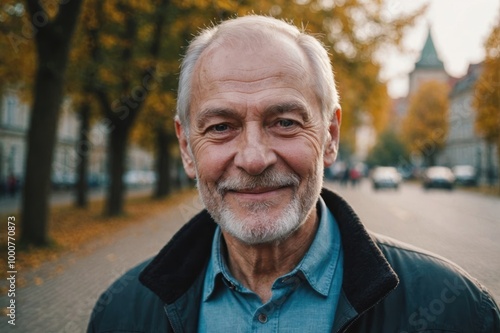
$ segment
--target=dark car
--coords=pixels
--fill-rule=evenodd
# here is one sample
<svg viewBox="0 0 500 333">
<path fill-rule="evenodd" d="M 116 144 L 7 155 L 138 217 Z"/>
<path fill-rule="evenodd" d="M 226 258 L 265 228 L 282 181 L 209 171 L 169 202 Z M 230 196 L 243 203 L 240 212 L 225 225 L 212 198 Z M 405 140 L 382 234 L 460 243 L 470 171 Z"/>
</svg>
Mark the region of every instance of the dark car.
<svg viewBox="0 0 500 333">
<path fill-rule="evenodd" d="M 477 186 L 477 175 L 476 170 L 473 166 L 467 165 L 458 165 L 454 167 L 453 166 L 452 170 L 455 177 L 455 182 L 457 185 L 468 186 Z"/>
<path fill-rule="evenodd" d="M 437 166 L 433 167 L 429 167 L 425 172 L 423 176 L 423 186 L 425 189 L 434 188 L 442 188 L 451 190 L 454 188 L 455 178 L 453 173 L 450 168 L 442 166 Z"/>
<path fill-rule="evenodd" d="M 393 167 L 377 167 L 371 172 L 372 187 L 376 190 L 382 188 L 391 188 L 398 189 L 399 185 L 401 181 L 401 176 L 397 169 Z"/>
</svg>

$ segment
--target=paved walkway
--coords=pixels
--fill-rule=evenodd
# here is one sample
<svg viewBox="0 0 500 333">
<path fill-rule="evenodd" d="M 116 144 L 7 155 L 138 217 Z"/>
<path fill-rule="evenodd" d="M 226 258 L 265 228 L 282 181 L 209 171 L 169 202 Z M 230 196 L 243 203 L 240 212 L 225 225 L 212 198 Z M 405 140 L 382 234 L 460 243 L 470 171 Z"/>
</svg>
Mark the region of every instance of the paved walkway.
<svg viewBox="0 0 500 333">
<path fill-rule="evenodd" d="M 30 285 L 16 290 L 16 326 L 7 323 L 9 317 L 1 316 L 0 332 L 74 333 L 85 332 L 90 313 L 99 295 L 117 278 L 129 269 L 139 263 L 156 254 L 179 228 L 186 221 L 198 211 L 201 206 L 194 193 L 184 200 L 177 206 L 168 208 L 161 213 L 140 223 L 128 227 L 113 235 L 105 241 L 101 239 L 86 245 L 78 254 L 70 253 L 53 262 L 47 263 L 35 271 L 18 272 L 18 276 L 29 278 L 34 274 L 42 278 L 43 283 L 39 285 Z M 5 294 L 0 296 L 0 305 L 2 310 L 6 308 L 9 300 Z"/>
<path fill-rule="evenodd" d="M 12 213 L 20 211 L 22 197 L 21 193 L 17 193 L 14 197 L 8 196 L 0 196 L 0 213 Z M 58 191 L 54 191 L 51 193 L 50 202 L 51 205 L 60 205 L 73 204 L 75 200 L 75 191 L 71 190 L 62 190 Z M 126 191 L 127 196 L 141 195 L 147 193 L 152 193 L 152 188 L 148 186 L 146 187 L 136 188 L 132 188 Z M 100 188 L 98 189 L 93 189 L 89 191 L 89 200 L 104 198 L 106 192 L 106 188 Z"/>
</svg>

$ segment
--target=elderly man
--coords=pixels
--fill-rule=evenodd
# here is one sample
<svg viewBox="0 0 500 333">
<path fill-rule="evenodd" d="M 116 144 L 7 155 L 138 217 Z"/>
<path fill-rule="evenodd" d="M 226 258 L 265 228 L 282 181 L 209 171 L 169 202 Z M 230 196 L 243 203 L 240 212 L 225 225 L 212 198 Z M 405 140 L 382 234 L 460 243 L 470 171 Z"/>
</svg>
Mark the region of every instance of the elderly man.
<svg viewBox="0 0 500 333">
<path fill-rule="evenodd" d="M 191 42 L 181 69 L 176 126 L 184 168 L 189 176 L 196 179 L 201 198 L 206 208 L 185 225 L 153 260 L 136 267 L 115 283 L 97 302 L 88 328 L 89 332 L 414 332 L 500 332 L 499 310 L 486 290 L 449 261 L 385 238 L 368 234 L 350 207 L 338 195 L 322 189 L 323 169 L 334 162 L 338 148 L 341 111 L 327 52 L 317 40 L 283 21 L 261 16 L 248 16 L 227 21 L 204 31 Z"/>
</svg>

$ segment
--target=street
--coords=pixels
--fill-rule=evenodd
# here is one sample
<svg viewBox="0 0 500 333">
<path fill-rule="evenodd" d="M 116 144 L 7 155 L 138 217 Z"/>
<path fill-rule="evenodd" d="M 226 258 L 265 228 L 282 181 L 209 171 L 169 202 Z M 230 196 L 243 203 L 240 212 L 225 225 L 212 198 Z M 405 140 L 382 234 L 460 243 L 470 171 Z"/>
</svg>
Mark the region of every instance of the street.
<svg viewBox="0 0 500 333">
<path fill-rule="evenodd" d="M 498 302 L 500 298 L 500 241 L 500 198 L 487 196 L 458 189 L 453 191 L 441 190 L 432 190 L 426 191 L 418 184 L 404 184 L 396 191 L 391 189 L 375 191 L 371 188 L 369 181 L 365 180 L 358 188 L 342 187 L 337 183 L 327 183 L 326 187 L 334 190 L 346 199 L 358 214 L 361 220 L 369 230 L 406 242 L 426 250 L 434 252 L 453 261 L 466 270 L 488 288 Z"/>
</svg>

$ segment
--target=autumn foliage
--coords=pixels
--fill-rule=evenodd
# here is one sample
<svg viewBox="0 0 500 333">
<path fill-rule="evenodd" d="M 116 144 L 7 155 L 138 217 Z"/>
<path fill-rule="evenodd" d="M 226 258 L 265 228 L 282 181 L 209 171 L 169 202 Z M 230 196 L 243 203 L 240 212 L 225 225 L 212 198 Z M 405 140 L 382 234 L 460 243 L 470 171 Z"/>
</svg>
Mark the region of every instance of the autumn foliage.
<svg viewBox="0 0 500 333">
<path fill-rule="evenodd" d="M 449 99 L 448 101 L 449 86 L 445 83 L 434 81 L 429 81 L 421 84 L 418 90 L 411 96 L 407 114 L 403 122 L 402 134 L 412 154 L 417 154 L 423 157 L 428 167 L 434 165 L 436 156 L 444 147 L 448 132 L 448 117 Z"/>
<path fill-rule="evenodd" d="M 498 165 L 500 165 L 500 24 L 498 24 L 491 33 L 485 45 L 486 57 L 483 66 L 481 74 L 476 82 L 474 92 L 473 105 L 477 112 L 475 124 L 476 132 L 488 142 L 496 146 L 498 155 Z M 500 169 L 496 172 L 500 175 Z"/>
</svg>

